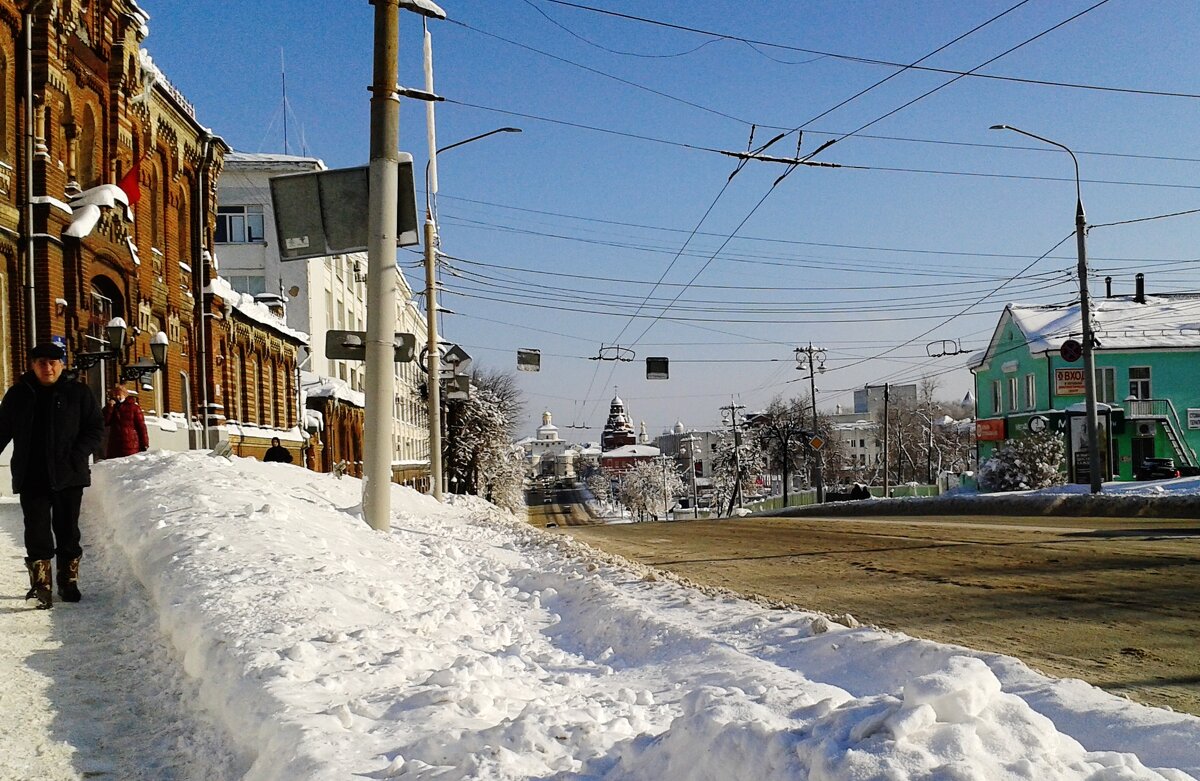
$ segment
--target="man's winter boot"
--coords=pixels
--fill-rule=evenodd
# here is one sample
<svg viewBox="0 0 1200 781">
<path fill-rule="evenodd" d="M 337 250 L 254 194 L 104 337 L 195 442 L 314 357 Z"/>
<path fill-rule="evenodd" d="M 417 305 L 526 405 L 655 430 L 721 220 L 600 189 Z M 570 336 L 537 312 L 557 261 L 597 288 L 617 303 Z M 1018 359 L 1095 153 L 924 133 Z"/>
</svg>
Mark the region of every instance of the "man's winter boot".
<svg viewBox="0 0 1200 781">
<path fill-rule="evenodd" d="M 31 572 L 34 598 L 38 601 L 37 609 L 49 609 L 53 606 L 52 585 L 52 561 L 47 559 L 32 561 Z"/>
<path fill-rule="evenodd" d="M 30 588 L 25 597 L 26 600 L 34 599 L 36 595 L 36 586 L 33 566 L 34 560 L 26 557 L 25 562 L 29 576 L 30 584 Z"/>
<path fill-rule="evenodd" d="M 78 587 L 78 582 L 80 561 L 78 557 L 70 559 L 60 557 L 57 562 L 57 573 L 58 593 L 64 602 L 81 602 L 81 593 Z"/>
</svg>

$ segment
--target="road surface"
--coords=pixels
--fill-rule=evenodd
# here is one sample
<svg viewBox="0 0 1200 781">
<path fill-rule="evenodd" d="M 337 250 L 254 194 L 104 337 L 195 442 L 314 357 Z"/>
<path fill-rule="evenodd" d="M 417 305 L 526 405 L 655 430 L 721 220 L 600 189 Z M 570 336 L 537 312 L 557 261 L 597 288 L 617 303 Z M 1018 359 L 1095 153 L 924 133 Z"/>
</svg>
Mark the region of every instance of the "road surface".
<svg viewBox="0 0 1200 781">
<path fill-rule="evenodd" d="M 1079 678 L 1142 702 L 1200 714 L 1200 520 L 959 516 L 955 517 L 837 518 L 774 518 L 587 526 L 561 529 L 598 548 L 699 581 L 832 614 L 850 613 L 861 621 L 916 636 L 1015 656 L 1047 674 Z"/>
</svg>

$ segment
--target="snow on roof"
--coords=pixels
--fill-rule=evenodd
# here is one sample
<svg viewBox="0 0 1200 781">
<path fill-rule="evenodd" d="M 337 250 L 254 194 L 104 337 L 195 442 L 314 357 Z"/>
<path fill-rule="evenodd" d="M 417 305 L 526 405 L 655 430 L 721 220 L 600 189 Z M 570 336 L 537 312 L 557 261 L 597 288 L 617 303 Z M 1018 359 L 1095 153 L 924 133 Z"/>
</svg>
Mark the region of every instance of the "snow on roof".
<svg viewBox="0 0 1200 781">
<path fill-rule="evenodd" d="M 1147 297 L 1144 304 L 1129 298 L 1104 298 L 1091 301 L 1091 313 L 1094 333 L 1102 349 L 1133 349 L 1157 347 L 1200 347 L 1200 297 Z M 1014 319 L 1030 341 L 1030 350 L 1038 352 L 1057 349 L 1070 332 L 1081 333 L 1079 305 L 1075 303 L 1065 307 L 1012 307 Z"/>
<path fill-rule="evenodd" d="M 224 155 L 224 161 L 226 168 L 253 168 L 273 170 L 327 170 L 326 164 L 319 158 L 273 153 L 253 153 L 234 151 Z"/>
<path fill-rule="evenodd" d="M 658 457 L 661 453 L 659 448 L 647 445 L 639 444 L 630 444 L 601 453 L 602 458 Z"/>
<path fill-rule="evenodd" d="M 229 282 L 220 276 L 212 278 L 205 291 L 218 296 L 224 300 L 226 305 L 238 311 L 245 316 L 271 328 L 280 333 L 307 345 L 309 341 L 308 334 L 288 327 L 282 320 L 271 312 L 268 307 L 256 301 L 253 296 L 241 293 L 233 289 Z"/>
<path fill-rule="evenodd" d="M 365 409 L 365 394 L 354 390 L 344 381 L 338 378 L 321 376 L 314 373 L 301 371 L 301 386 L 308 398 L 332 398 Z"/>
<path fill-rule="evenodd" d="M 1178 295 L 1174 296 L 1146 296 L 1143 304 L 1130 297 L 1092 299 L 1090 307 L 1094 333 L 1100 350 L 1125 350 L 1200 347 L 1200 295 Z M 1067 305 L 1035 306 L 1009 304 L 1005 311 L 1024 335 L 1031 353 L 1057 351 L 1065 340 L 1081 338 L 1082 329 L 1079 302 Z M 967 364 L 973 368 L 979 366 L 995 348 L 994 340 L 988 350 L 973 354 Z"/>
</svg>

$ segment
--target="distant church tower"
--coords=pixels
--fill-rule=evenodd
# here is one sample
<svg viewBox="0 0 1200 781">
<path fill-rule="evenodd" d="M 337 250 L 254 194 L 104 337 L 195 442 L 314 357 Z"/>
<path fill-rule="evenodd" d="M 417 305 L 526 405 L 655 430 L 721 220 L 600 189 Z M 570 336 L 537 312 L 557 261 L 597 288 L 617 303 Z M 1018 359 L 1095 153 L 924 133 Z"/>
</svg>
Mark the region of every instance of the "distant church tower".
<svg viewBox="0 0 1200 781">
<path fill-rule="evenodd" d="M 627 445 L 635 444 L 636 438 L 633 428 L 626 414 L 624 402 L 617 396 L 611 400 L 609 416 L 601 436 L 601 449 L 606 452 Z"/>
</svg>

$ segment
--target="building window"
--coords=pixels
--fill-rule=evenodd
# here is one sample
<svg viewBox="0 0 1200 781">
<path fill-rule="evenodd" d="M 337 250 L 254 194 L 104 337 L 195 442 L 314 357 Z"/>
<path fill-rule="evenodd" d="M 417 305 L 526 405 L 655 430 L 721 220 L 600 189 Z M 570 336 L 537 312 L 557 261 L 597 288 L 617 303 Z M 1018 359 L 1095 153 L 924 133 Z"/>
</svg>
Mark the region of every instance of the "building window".
<svg viewBox="0 0 1200 781">
<path fill-rule="evenodd" d="M 1112 367 L 1102 367 L 1096 369 L 1096 397 L 1098 402 L 1111 404 L 1116 402 L 1115 379 L 1115 369 Z"/>
<path fill-rule="evenodd" d="M 1008 406 L 1009 411 L 1016 411 L 1018 408 L 1018 391 L 1017 376 L 1009 376 L 1007 377 L 1009 408 Z"/>
<path fill-rule="evenodd" d="M 1024 395 L 1023 400 L 1025 409 L 1031 410 L 1036 408 L 1036 388 L 1035 375 L 1031 373 L 1025 375 L 1024 382 Z"/>
<path fill-rule="evenodd" d="M 215 242 L 220 243 L 261 243 L 265 241 L 263 207 L 259 205 L 247 205 L 243 206 L 218 206 Z"/>
<path fill-rule="evenodd" d="M 1150 367 L 1130 367 L 1129 372 L 1129 394 L 1140 400 L 1147 400 L 1152 398 L 1151 389 L 1151 371 Z"/>
<path fill-rule="evenodd" d="M 993 414 L 1001 414 L 1003 410 L 1002 395 L 1002 386 L 1000 380 L 994 380 L 992 383 L 992 408 Z"/>
<path fill-rule="evenodd" d="M 232 275 L 225 278 L 234 290 L 240 293 L 255 295 L 266 292 L 265 283 L 265 277 L 260 275 Z"/>
</svg>

